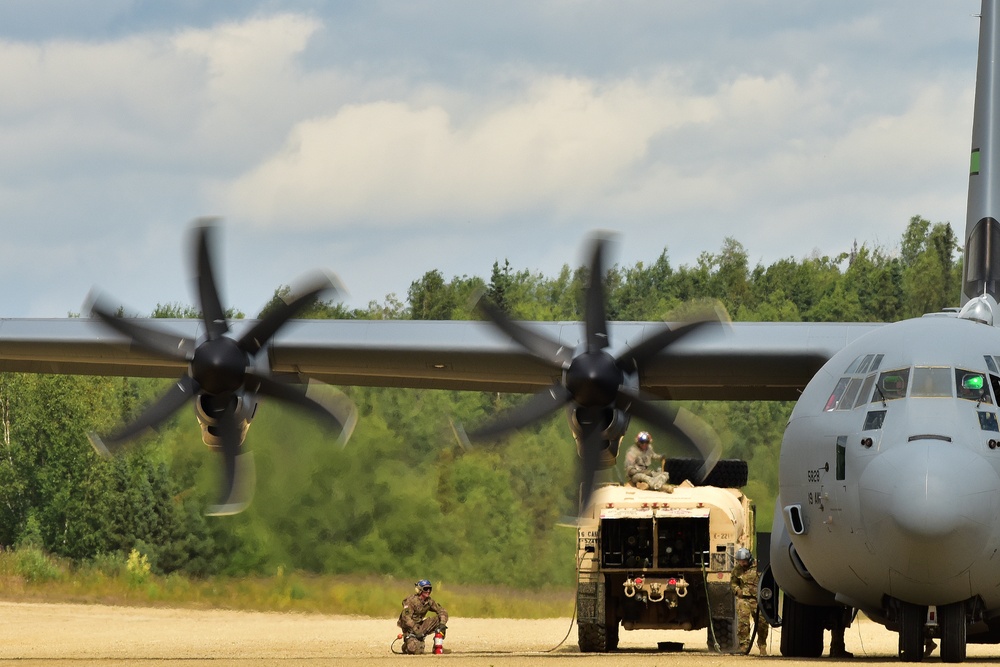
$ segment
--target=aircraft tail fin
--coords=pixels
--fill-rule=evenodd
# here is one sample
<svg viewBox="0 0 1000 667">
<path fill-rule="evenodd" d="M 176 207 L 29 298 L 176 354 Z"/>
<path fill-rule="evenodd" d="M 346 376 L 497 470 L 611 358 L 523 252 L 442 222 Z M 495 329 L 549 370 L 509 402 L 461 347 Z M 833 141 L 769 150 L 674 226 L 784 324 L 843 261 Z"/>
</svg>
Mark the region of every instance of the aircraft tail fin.
<svg viewBox="0 0 1000 667">
<path fill-rule="evenodd" d="M 996 0 L 983 0 L 981 18 L 971 157 L 961 304 L 965 304 L 971 299 L 988 294 L 1000 301 L 1000 280 L 1000 17 L 997 13 Z"/>
</svg>

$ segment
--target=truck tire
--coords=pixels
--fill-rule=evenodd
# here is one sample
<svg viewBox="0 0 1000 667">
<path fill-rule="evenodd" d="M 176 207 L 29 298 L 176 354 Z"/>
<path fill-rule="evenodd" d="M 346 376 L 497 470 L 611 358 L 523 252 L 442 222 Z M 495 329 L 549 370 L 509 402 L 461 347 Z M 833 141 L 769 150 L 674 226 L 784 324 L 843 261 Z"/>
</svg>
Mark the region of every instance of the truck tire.
<svg viewBox="0 0 1000 667">
<path fill-rule="evenodd" d="M 700 485 L 724 488 L 742 488 L 748 483 L 748 465 L 746 461 L 739 459 L 720 459 L 708 476 Z M 665 462 L 665 468 L 668 473 L 670 483 L 679 484 L 689 480 L 694 484 L 698 484 L 696 480 L 697 474 L 702 465 L 702 460 L 695 458 L 668 458 Z"/>
<path fill-rule="evenodd" d="M 604 625 L 593 623 L 582 623 L 578 625 L 578 642 L 581 652 L 602 652 L 607 650 L 606 645 L 606 629 Z"/>
<path fill-rule="evenodd" d="M 737 650 L 735 640 L 734 623 L 731 619 L 713 618 L 711 624 L 707 630 L 708 634 L 708 648 L 710 652 L 717 652 L 716 645 L 718 643 L 718 652 L 725 653 L 731 653 Z"/>
</svg>

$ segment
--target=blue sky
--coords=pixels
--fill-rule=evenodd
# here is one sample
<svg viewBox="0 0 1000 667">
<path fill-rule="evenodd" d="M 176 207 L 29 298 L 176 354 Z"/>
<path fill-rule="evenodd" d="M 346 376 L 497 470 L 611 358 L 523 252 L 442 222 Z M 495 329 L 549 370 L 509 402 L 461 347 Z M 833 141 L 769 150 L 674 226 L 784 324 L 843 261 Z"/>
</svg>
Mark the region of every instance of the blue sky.
<svg viewBox="0 0 1000 667">
<path fill-rule="evenodd" d="M 494 261 L 551 275 L 564 264 L 576 265 L 591 230 L 616 231 L 616 262 L 654 261 L 665 248 L 674 265 L 693 264 L 701 252 L 717 252 L 728 235 L 744 244 L 753 263 L 843 252 L 854 242 L 894 249 L 912 214 L 964 227 L 979 8 L 978 1 L 803 2 L 798 0 L 699 1 L 363 2 L 103 2 L 44 1 L 0 3 L 0 155 L 0 285 L 0 317 L 60 317 L 79 310 L 94 285 L 139 314 L 159 303 L 190 303 L 187 230 L 196 216 L 222 216 L 221 274 L 226 302 L 253 316 L 279 286 L 316 267 L 337 272 L 355 307 L 405 292 L 426 270 L 488 277 Z"/>
</svg>

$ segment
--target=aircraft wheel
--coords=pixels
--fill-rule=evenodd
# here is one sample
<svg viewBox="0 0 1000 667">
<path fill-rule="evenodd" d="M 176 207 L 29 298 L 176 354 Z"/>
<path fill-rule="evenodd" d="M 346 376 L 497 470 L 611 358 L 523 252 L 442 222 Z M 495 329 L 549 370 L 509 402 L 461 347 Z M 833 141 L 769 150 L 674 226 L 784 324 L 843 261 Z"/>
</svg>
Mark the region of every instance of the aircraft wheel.
<svg viewBox="0 0 1000 667">
<path fill-rule="evenodd" d="M 927 611 L 927 607 L 899 601 L 899 634 L 898 655 L 900 660 L 906 662 L 918 662 L 923 659 L 924 641 L 924 627 Z"/>
<path fill-rule="evenodd" d="M 783 599 L 782 628 L 780 650 L 783 657 L 810 658 L 817 658 L 821 656 L 823 651 L 823 642 L 824 622 L 828 609 L 827 607 L 810 605 L 799 603 L 786 595 Z"/>
<path fill-rule="evenodd" d="M 939 607 L 938 612 L 941 631 L 941 655 L 942 661 L 952 663 L 963 662 L 966 658 L 967 630 L 965 607 L 964 601 Z"/>
</svg>

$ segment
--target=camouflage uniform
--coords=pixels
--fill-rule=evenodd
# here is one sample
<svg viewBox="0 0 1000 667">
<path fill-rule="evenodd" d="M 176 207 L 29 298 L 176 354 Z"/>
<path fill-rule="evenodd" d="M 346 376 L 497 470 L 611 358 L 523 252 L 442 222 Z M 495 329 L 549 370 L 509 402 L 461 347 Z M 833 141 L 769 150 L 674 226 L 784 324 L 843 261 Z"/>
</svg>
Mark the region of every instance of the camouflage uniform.
<svg viewBox="0 0 1000 667">
<path fill-rule="evenodd" d="M 659 490 L 667 483 L 669 478 L 667 472 L 650 470 L 653 460 L 663 460 L 662 456 L 654 452 L 652 444 L 648 445 L 644 452 L 637 444 L 633 444 L 627 452 L 625 460 L 625 472 L 631 484 L 635 485 L 640 482 L 646 483 L 650 489 Z"/>
<path fill-rule="evenodd" d="M 402 601 L 403 608 L 397 623 L 404 634 L 403 654 L 424 654 L 424 637 L 440 628 L 444 631 L 449 617 L 446 611 L 430 597 L 422 598 L 419 593 L 415 593 Z M 425 617 L 429 612 L 434 612 L 429 616 Z"/>
<path fill-rule="evenodd" d="M 766 655 L 766 643 L 768 632 L 768 624 L 762 619 L 757 619 L 757 596 L 759 575 L 754 565 L 750 564 L 746 567 L 738 563 L 731 573 L 731 587 L 736 599 L 736 605 L 738 621 L 737 634 L 741 653 L 749 650 L 751 639 L 750 634 L 756 618 L 757 620 L 757 642 L 761 655 Z"/>
</svg>

